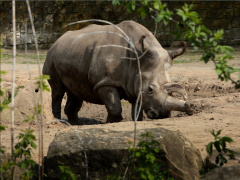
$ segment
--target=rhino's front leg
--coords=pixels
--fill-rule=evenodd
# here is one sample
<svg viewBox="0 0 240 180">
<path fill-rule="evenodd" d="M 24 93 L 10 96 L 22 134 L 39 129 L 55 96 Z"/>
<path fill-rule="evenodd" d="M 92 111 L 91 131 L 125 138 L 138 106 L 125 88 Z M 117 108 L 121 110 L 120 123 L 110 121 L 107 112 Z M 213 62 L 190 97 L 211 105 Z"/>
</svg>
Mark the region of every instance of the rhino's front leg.
<svg viewBox="0 0 240 180">
<path fill-rule="evenodd" d="M 121 102 L 119 93 L 117 89 L 113 87 L 107 86 L 102 86 L 104 87 L 100 87 L 97 92 L 102 101 L 105 105 L 107 109 L 108 113 L 107 121 L 105 122 L 110 123 L 119 122 L 123 119 L 121 114 L 122 112 Z"/>
<path fill-rule="evenodd" d="M 132 103 L 132 119 L 134 122 L 135 118 L 135 109 L 136 103 L 134 103 L 136 102 Z M 137 121 L 142 121 L 143 119 L 143 110 L 141 107 Z M 138 113 L 137 111 L 136 113 Z"/>
</svg>

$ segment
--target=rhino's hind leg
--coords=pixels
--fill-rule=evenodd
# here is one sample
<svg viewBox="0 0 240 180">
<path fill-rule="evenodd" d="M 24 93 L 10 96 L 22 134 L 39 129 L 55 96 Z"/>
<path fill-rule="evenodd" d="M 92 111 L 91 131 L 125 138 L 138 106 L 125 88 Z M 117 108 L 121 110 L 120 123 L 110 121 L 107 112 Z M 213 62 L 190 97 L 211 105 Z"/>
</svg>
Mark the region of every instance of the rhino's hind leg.
<svg viewBox="0 0 240 180">
<path fill-rule="evenodd" d="M 99 88 L 97 92 L 102 101 L 105 105 L 107 109 L 108 113 L 107 121 L 106 122 L 108 123 L 119 122 L 123 119 L 121 114 L 122 112 L 121 101 L 119 93 L 117 89 L 113 87 L 108 86 L 104 86 L 104 87 Z"/>
<path fill-rule="evenodd" d="M 49 80 L 48 81 L 51 87 L 52 99 L 52 112 L 55 118 L 60 119 L 61 119 L 61 105 L 64 94 L 66 90 L 65 86 L 62 83 L 56 76 L 51 76 L 51 79 Z"/>
<path fill-rule="evenodd" d="M 69 121 L 72 122 L 77 122 L 78 120 L 78 113 L 80 109 L 82 106 L 83 100 L 81 100 L 73 94 L 68 90 L 67 93 L 67 100 L 64 111 L 67 116 Z"/>
</svg>

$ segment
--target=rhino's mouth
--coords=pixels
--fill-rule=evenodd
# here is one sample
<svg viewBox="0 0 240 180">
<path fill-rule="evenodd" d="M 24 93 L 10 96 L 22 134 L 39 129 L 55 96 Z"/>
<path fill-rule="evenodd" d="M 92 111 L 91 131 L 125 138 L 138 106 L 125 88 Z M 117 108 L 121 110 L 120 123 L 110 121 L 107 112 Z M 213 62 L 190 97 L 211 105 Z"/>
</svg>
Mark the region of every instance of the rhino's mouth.
<svg viewBox="0 0 240 180">
<path fill-rule="evenodd" d="M 159 115 L 159 114 L 156 110 L 150 109 L 148 109 L 145 111 L 148 118 L 153 119 L 157 119 Z"/>
<path fill-rule="evenodd" d="M 159 119 L 168 118 L 170 115 L 170 111 L 164 113 L 160 111 L 155 110 L 151 108 L 150 108 L 146 110 L 145 111 L 145 112 L 148 118 L 153 119 Z"/>
</svg>

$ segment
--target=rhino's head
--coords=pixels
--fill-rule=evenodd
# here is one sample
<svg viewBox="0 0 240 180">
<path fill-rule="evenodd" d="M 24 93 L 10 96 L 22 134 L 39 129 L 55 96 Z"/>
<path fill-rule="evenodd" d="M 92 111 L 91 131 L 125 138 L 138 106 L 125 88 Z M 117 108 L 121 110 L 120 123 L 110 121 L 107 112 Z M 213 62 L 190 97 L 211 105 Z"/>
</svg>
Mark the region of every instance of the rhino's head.
<svg viewBox="0 0 240 180">
<path fill-rule="evenodd" d="M 141 47 L 143 52 L 146 51 L 145 55 L 140 59 L 141 68 L 142 76 L 142 107 L 145 112 L 149 118 L 154 119 L 158 119 L 165 118 L 170 116 L 170 112 L 174 110 L 179 111 L 187 111 L 186 103 L 187 95 L 185 89 L 180 85 L 175 83 L 171 83 L 169 75 L 169 70 L 172 65 L 173 59 L 182 54 L 186 51 L 186 44 L 182 43 L 183 47 L 179 49 L 172 52 L 169 52 L 162 48 L 160 44 L 149 42 L 146 37 L 146 41 L 144 40 L 145 36 L 143 36 L 140 40 Z M 174 92 L 178 93 L 182 96 L 184 100 L 172 97 L 171 94 Z"/>
</svg>

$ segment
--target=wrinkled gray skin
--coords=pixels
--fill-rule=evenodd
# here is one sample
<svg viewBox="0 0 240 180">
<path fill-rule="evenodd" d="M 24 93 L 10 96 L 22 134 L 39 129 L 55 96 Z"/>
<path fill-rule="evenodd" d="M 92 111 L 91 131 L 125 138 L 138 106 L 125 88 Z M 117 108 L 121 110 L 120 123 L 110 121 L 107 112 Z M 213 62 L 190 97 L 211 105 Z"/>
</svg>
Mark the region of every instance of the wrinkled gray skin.
<svg viewBox="0 0 240 180">
<path fill-rule="evenodd" d="M 139 89 L 139 78 L 136 60 L 131 60 L 123 57 L 136 58 L 135 54 L 126 49 L 115 47 L 100 47 L 98 46 L 113 44 L 130 47 L 127 41 L 115 34 L 106 33 L 85 35 L 89 33 L 101 31 L 108 31 L 120 33 L 113 25 L 91 25 L 78 31 L 70 31 L 66 33 L 58 39 L 48 52 L 43 69 L 43 74 L 50 75 L 49 83 L 52 90 L 52 111 L 55 118 L 61 119 L 61 104 L 64 93 L 67 92 L 67 102 L 65 108 L 65 113 L 70 121 L 74 121 L 78 120 L 77 114 L 81 107 L 84 101 L 96 104 L 104 104 L 108 112 L 107 122 L 118 122 L 122 120 L 121 113 L 122 111 L 120 99 L 127 99 L 132 105 L 133 110 Z M 137 50 L 140 57 L 146 49 L 147 51 L 140 59 L 142 75 L 142 109 L 138 120 L 142 120 L 143 109 L 149 118 L 156 119 L 169 117 L 172 110 L 189 112 L 190 108 L 186 100 L 186 93 L 183 87 L 177 84 L 171 83 L 168 72 L 172 64 L 172 59 L 186 51 L 184 47 L 180 49 L 170 53 L 163 49 L 151 32 L 141 25 L 132 21 L 125 21 L 117 25 L 130 37 Z M 184 100 L 177 99 L 170 96 L 172 92 L 176 92 L 183 96 Z M 146 36 L 142 42 L 140 39 L 143 35 Z"/>
</svg>

